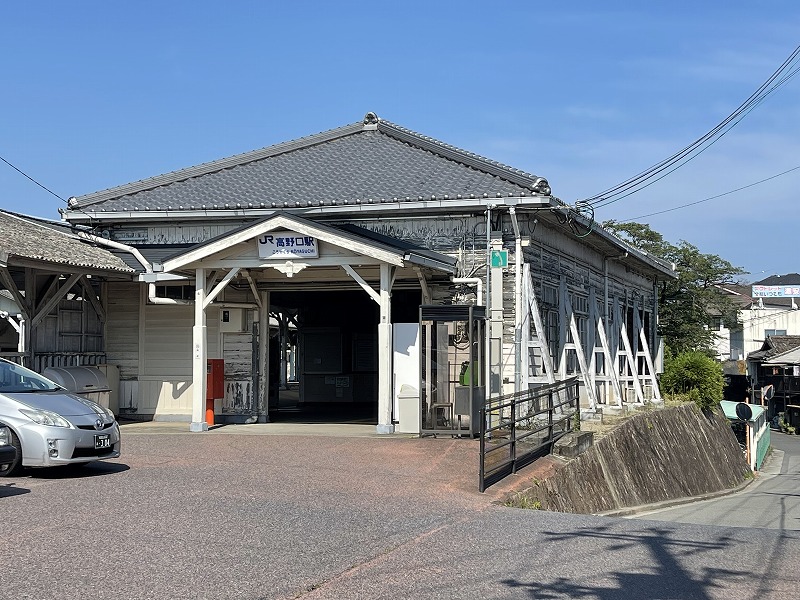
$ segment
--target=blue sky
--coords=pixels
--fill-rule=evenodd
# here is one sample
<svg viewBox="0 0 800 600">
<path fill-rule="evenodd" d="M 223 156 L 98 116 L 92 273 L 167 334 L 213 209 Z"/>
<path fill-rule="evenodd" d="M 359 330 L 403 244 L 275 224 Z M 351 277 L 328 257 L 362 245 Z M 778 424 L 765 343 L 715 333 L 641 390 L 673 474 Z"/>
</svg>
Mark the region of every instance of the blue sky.
<svg viewBox="0 0 800 600">
<path fill-rule="evenodd" d="M 676 152 L 717 125 L 755 91 L 797 47 L 800 4 L 796 0 L 705 2 L 569 2 L 450 2 L 292 2 L 204 1 L 32 2 L 5 4 L 0 34 L 3 67 L 0 100 L 0 155 L 65 199 L 356 122 L 369 110 L 399 125 L 549 179 L 554 194 L 570 204 L 621 182 Z M 696 201 L 759 181 L 800 165 L 800 80 L 798 76 L 773 94 L 721 140 L 683 168 L 644 191 L 598 210 L 597 219 L 629 219 Z M 750 271 L 749 279 L 800 271 L 798 243 L 800 169 L 736 194 L 643 219 L 673 243 L 683 239 Z M 54 219 L 63 203 L 0 162 L 0 208 Z"/>
</svg>

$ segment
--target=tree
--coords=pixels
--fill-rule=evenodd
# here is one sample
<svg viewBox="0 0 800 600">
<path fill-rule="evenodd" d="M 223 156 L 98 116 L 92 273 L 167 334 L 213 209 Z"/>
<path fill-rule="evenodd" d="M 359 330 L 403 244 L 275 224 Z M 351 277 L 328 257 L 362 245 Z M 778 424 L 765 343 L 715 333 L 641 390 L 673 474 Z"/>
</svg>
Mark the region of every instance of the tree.
<svg viewBox="0 0 800 600">
<path fill-rule="evenodd" d="M 665 364 L 665 369 L 660 382 L 663 391 L 680 395 L 687 400 L 693 401 L 702 409 L 709 409 L 717 405 L 723 396 L 723 387 L 724 383 L 722 368 L 719 363 L 702 352 L 694 351 L 688 351 L 672 357 L 669 352 Z"/>
<path fill-rule="evenodd" d="M 738 308 L 731 296 L 720 290 L 721 286 L 736 283 L 736 277 L 746 272 L 717 255 L 701 253 L 697 247 L 685 241 L 680 241 L 677 246 L 667 242 L 661 234 L 651 229 L 649 225 L 629 222 L 621 223 L 611 220 L 603 223 L 603 227 L 617 235 L 635 247 L 675 265 L 678 279 L 661 281 L 659 304 L 659 332 L 674 355 L 692 351 L 711 352 L 716 336 L 711 326 L 714 319 L 721 319 L 729 329 L 738 326 Z"/>
</svg>

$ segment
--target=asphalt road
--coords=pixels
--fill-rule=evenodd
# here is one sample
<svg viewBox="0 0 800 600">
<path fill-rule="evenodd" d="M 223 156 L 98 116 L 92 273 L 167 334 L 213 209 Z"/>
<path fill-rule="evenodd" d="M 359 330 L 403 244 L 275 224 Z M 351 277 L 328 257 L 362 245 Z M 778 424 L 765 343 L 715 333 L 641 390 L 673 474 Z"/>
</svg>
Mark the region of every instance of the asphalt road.
<svg viewBox="0 0 800 600">
<path fill-rule="evenodd" d="M 800 531 L 800 437 L 787 435 L 773 431 L 771 435 L 771 444 L 774 450 L 752 484 L 739 493 L 714 499 L 641 514 L 635 518 L 681 523 L 764 528 L 782 531 Z"/>
<path fill-rule="evenodd" d="M 477 443 L 464 440 L 299 436 L 125 433 L 122 459 L 89 467 L 78 473 L 51 469 L 0 481 L 0 598 L 256 599 L 261 598 L 555 598 L 752 599 L 799 597 L 800 533 L 788 530 L 652 522 L 512 509 L 491 503 L 499 491 L 484 496 L 476 491 Z"/>
</svg>

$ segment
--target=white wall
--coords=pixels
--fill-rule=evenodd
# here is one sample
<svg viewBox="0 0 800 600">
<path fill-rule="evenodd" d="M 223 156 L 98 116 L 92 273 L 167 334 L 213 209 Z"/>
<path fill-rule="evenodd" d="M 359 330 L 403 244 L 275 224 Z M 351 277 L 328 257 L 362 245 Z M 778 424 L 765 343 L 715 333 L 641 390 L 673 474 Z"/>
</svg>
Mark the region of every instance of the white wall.
<svg viewBox="0 0 800 600">
<path fill-rule="evenodd" d="M 724 327 L 718 332 L 719 338 L 714 346 L 720 360 L 735 359 L 744 359 L 750 353 L 761 349 L 764 342 L 766 330 L 785 330 L 787 335 L 800 335 L 800 309 L 780 308 L 756 308 L 738 311 L 743 327 L 740 333 L 734 332 Z M 743 341 L 743 352 L 736 352 L 737 338 Z M 731 356 L 734 352 L 738 356 Z"/>
</svg>

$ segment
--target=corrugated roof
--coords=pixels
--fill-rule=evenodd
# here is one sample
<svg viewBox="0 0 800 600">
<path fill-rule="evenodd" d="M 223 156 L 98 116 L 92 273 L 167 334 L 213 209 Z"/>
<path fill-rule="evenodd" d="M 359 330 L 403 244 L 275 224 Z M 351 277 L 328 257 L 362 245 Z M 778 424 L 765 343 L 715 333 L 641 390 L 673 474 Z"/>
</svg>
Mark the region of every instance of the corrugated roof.
<svg viewBox="0 0 800 600">
<path fill-rule="evenodd" d="M 38 261 L 100 271 L 110 271 L 133 274 L 134 270 L 122 260 L 107 250 L 88 243 L 50 223 L 46 224 L 40 220 L 0 210 L 0 252 L 6 256 L 8 261 L 15 258 Z"/>
<path fill-rule="evenodd" d="M 70 210 L 91 206 L 93 211 L 206 210 L 237 208 L 302 207 L 312 202 L 416 201 L 421 198 L 467 198 L 549 195 L 551 191 L 546 180 L 403 128 L 368 114 L 365 121 L 296 140 L 71 199 Z"/>
</svg>

